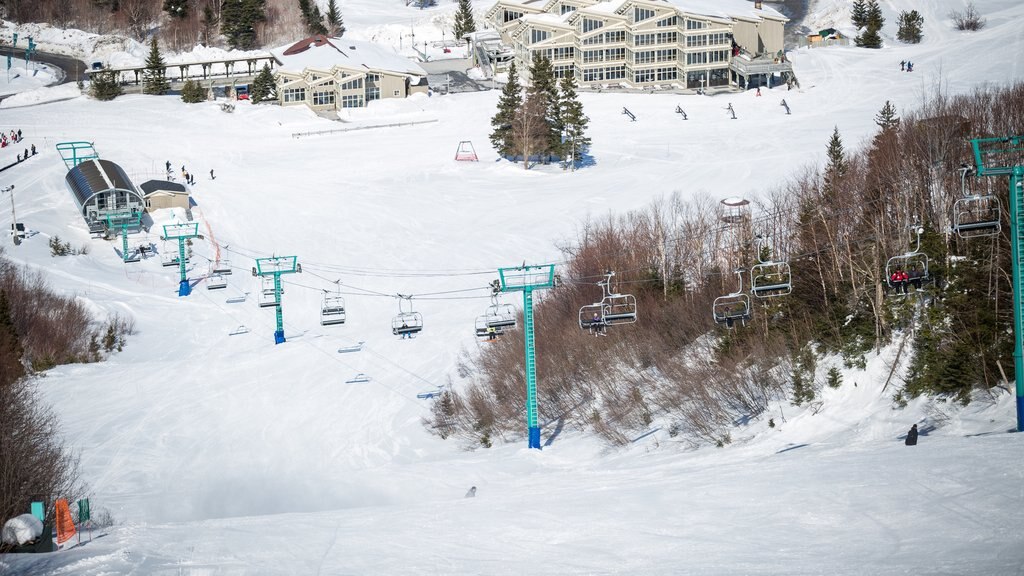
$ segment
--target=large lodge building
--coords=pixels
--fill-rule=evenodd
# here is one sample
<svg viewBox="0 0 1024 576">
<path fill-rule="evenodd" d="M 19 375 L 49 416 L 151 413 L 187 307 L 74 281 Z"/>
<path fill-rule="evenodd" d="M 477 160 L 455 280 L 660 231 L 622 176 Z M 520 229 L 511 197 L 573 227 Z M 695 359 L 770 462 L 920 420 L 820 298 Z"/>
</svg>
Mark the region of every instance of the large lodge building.
<svg viewBox="0 0 1024 576">
<path fill-rule="evenodd" d="M 539 53 L 550 60 L 558 77 L 572 74 L 584 88 L 617 87 L 639 89 L 703 89 L 719 87 L 745 88 L 779 81 L 788 82 L 792 77 L 792 67 L 783 54 L 783 30 L 788 18 L 759 1 L 735 0 L 499 0 L 486 14 L 489 24 L 498 31 L 504 44 L 511 47 L 516 68 L 525 81 L 534 55 Z"/>
</svg>

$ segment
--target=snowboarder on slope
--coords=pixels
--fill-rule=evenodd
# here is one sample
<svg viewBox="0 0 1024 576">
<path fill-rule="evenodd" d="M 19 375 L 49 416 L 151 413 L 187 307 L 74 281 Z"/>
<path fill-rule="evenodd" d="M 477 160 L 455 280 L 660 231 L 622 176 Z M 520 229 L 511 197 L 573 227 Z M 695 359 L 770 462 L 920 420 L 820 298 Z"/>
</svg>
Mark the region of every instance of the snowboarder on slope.
<svg viewBox="0 0 1024 576">
<path fill-rule="evenodd" d="M 909 446 L 913 446 L 917 444 L 918 436 L 918 431 L 917 424 L 914 424 L 908 432 L 906 438 L 905 445 Z"/>
</svg>

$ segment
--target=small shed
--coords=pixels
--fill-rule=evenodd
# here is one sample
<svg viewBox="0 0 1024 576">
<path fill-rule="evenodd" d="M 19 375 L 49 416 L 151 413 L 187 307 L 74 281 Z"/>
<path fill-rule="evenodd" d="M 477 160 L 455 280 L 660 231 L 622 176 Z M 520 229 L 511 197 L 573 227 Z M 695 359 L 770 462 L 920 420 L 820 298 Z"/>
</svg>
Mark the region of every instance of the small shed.
<svg viewBox="0 0 1024 576">
<path fill-rule="evenodd" d="M 189 209 L 189 194 L 184 185 L 172 181 L 154 179 L 145 182 L 140 185 L 145 201 L 145 205 L 148 211 L 169 208 L 176 208 Z"/>
</svg>

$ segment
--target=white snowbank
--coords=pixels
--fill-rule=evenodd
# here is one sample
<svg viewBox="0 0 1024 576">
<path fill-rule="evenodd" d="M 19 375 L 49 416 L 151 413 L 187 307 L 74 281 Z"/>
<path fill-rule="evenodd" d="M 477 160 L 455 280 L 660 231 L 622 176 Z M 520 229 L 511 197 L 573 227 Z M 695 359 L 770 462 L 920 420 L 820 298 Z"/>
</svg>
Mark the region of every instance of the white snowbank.
<svg viewBox="0 0 1024 576">
<path fill-rule="evenodd" d="M 3 543 L 21 545 L 32 541 L 40 537 L 43 532 L 43 523 L 31 514 L 23 514 L 7 521 L 4 525 L 2 531 L 2 539 Z"/>
</svg>

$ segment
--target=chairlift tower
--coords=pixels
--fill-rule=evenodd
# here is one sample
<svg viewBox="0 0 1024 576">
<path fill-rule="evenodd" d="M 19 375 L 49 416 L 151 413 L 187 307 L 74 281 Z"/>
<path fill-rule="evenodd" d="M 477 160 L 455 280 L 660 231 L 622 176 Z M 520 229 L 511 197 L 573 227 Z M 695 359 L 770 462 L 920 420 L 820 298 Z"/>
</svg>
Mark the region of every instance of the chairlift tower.
<svg viewBox="0 0 1024 576">
<path fill-rule="evenodd" d="M 285 343 L 285 338 L 283 328 L 283 315 L 281 303 L 281 282 L 280 278 L 282 274 L 301 273 L 301 265 L 297 263 L 297 256 L 282 256 L 280 257 L 260 258 L 256 259 L 256 265 L 252 270 L 253 276 L 266 277 L 272 277 L 274 282 L 276 325 L 276 330 L 274 334 L 276 344 Z"/>
<path fill-rule="evenodd" d="M 554 265 L 524 265 L 511 268 L 499 268 L 500 290 L 504 292 L 523 291 L 525 364 L 526 382 L 526 400 L 528 435 L 528 448 L 541 449 L 536 392 L 535 338 L 533 312 L 533 290 L 552 288 L 555 284 Z"/>
<path fill-rule="evenodd" d="M 1012 279 L 1015 345 L 1014 351 L 1016 394 L 1017 432 L 1024 431 L 1024 303 L 1021 298 L 1024 293 L 1024 276 L 1021 269 L 1022 250 L 1024 250 L 1024 162 L 1024 135 L 999 138 L 983 138 L 971 140 L 975 160 L 977 176 L 1009 176 L 1009 198 L 1011 235 Z"/>
<path fill-rule="evenodd" d="M 139 227 L 141 224 L 142 212 L 124 210 L 109 212 L 105 216 L 105 218 L 108 229 L 120 228 L 122 241 L 122 254 L 123 262 L 127 263 L 135 260 L 134 255 L 129 255 L 128 248 L 127 232 L 129 227 Z"/>
<path fill-rule="evenodd" d="M 179 254 L 180 282 L 179 283 L 179 297 L 188 296 L 191 292 L 191 288 L 188 281 L 186 273 L 186 267 L 185 246 L 187 241 L 192 238 L 201 237 L 198 231 L 198 223 L 179 223 L 179 224 L 164 225 L 164 234 L 161 240 L 169 240 L 174 239 L 178 240 Z"/>
</svg>

